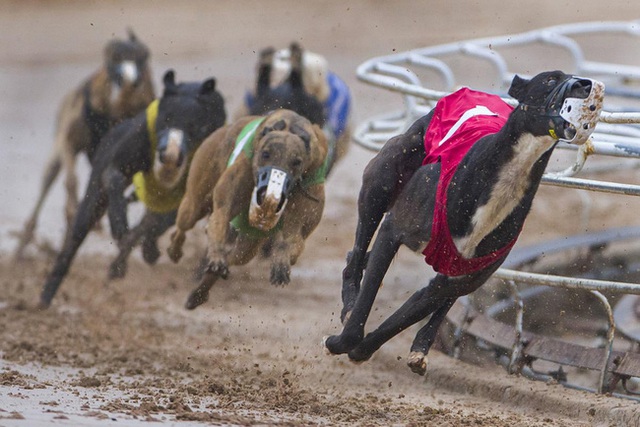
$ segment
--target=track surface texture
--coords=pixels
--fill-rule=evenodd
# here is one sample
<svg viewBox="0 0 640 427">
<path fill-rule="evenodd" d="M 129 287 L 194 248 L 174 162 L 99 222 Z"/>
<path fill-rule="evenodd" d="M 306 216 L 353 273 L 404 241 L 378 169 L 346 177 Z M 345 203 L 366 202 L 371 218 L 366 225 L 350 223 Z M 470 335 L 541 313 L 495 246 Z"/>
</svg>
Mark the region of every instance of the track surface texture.
<svg viewBox="0 0 640 427">
<path fill-rule="evenodd" d="M 358 365 L 325 354 L 321 345 L 322 337 L 339 331 L 341 270 L 355 230 L 356 200 L 363 168 L 373 154 L 354 145 L 328 181 L 326 213 L 293 271 L 291 284 L 282 289 L 268 285 L 269 267 L 262 259 L 232 270 L 230 280 L 218 282 L 207 304 L 190 313 L 182 307 L 193 285 L 192 272 L 204 247 L 204 227 L 201 223 L 189 235 L 185 259 L 173 266 L 164 255 L 156 267 L 145 266 L 136 250 L 126 279 L 105 284 L 107 266 L 115 254 L 106 223 L 86 241 L 50 309 L 40 313 L 33 308 L 63 233 L 63 183 L 57 182 L 46 204 L 37 235 L 37 244 L 22 264 L 11 261 L 17 233 L 35 201 L 45 161 L 51 147 L 55 113 L 63 95 L 97 67 L 104 43 L 113 36 L 124 37 L 127 25 L 150 47 L 157 90 L 164 70 L 174 68 L 180 81 L 216 77 L 231 115 L 252 83 L 258 51 L 267 45 L 286 46 L 292 41 L 326 56 L 332 69 L 349 82 L 354 98 L 353 123 L 388 110 L 397 97 L 357 82 L 354 69 L 367 58 L 453 41 L 515 33 L 551 25 L 594 20 L 624 20 L 640 16 L 639 2 L 556 1 L 544 0 L 507 6 L 503 0 L 303 2 L 285 1 L 160 1 L 154 2 L 2 1 L 0 7 L 0 426 L 275 425 L 545 426 L 638 425 L 637 405 L 626 400 L 594 395 L 509 375 L 493 364 L 478 367 L 432 351 L 427 379 L 411 373 L 405 363 L 414 328 L 389 342 L 368 362 Z M 637 224 L 638 203 L 624 198 L 592 196 L 591 214 L 586 224 L 575 219 L 584 201 L 576 193 L 542 187 L 526 226 L 520 245 L 603 227 Z M 419 258 L 402 250 L 386 279 L 369 322 L 373 327 L 433 275 Z M 640 182 L 637 172 L 622 172 L 613 178 Z M 80 164 L 83 189 L 89 166 Z M 618 46 L 604 46 L 608 54 L 614 55 Z"/>
</svg>

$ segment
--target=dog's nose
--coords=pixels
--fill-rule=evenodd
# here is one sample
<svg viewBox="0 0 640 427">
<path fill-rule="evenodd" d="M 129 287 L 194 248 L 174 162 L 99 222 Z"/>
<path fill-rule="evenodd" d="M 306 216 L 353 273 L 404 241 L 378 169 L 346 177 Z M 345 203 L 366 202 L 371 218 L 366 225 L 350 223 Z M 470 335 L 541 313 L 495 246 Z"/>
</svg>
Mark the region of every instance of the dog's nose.
<svg viewBox="0 0 640 427">
<path fill-rule="evenodd" d="M 570 91 L 571 96 L 583 99 L 588 97 L 591 91 L 592 86 L 592 82 L 587 79 L 579 79 L 572 84 Z"/>
<path fill-rule="evenodd" d="M 139 72 L 135 62 L 130 60 L 122 61 L 118 68 L 118 70 L 122 80 L 127 83 L 133 84 L 138 80 L 139 76 Z"/>
<path fill-rule="evenodd" d="M 160 162 L 164 164 L 169 164 L 179 168 L 186 157 L 186 149 L 185 136 L 182 130 L 174 128 L 170 128 L 159 135 L 159 140 L 157 149 Z"/>
</svg>

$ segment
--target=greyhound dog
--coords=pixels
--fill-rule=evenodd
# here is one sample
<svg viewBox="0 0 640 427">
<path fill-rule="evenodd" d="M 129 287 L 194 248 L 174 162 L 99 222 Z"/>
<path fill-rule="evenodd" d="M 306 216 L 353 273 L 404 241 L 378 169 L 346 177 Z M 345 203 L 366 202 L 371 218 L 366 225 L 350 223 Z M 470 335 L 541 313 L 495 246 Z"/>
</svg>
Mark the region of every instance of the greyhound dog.
<svg viewBox="0 0 640 427">
<path fill-rule="evenodd" d="M 295 41 L 289 48 L 276 51 L 271 47 L 265 49 L 260 53 L 255 92 L 246 92 L 244 113 L 254 115 L 263 115 L 279 108 L 290 109 L 307 118 L 314 124 L 321 126 L 327 138 L 329 149 L 328 158 L 329 172 L 335 163 L 345 155 L 348 149 L 350 136 L 349 119 L 351 100 L 350 92 L 346 84 L 334 73 L 329 71 L 326 59 L 320 55 L 302 49 Z"/>
<path fill-rule="evenodd" d="M 165 215 L 174 215 L 184 190 L 190 157 L 203 140 L 216 129 L 223 125 L 226 119 L 223 98 L 215 89 L 216 81 L 212 78 L 200 83 L 175 83 L 174 72 L 170 70 L 163 76 L 164 90 L 162 98 L 151 103 L 145 111 L 113 128 L 103 139 L 98 149 L 86 192 L 74 220 L 71 234 L 67 237 L 44 286 L 40 301 L 41 308 L 48 307 L 68 270 L 77 251 L 94 224 L 107 212 L 113 238 L 120 242 L 128 233 L 126 188 L 135 180 L 138 197 L 153 211 L 146 213 L 141 225 L 148 228 L 141 234 L 151 241 L 162 232 L 148 229 L 154 227 L 168 227 Z M 155 220 L 147 220 L 152 215 L 160 216 Z"/>
<path fill-rule="evenodd" d="M 358 204 L 358 222 L 354 245 L 343 271 L 342 310 L 343 329 L 340 335 L 327 337 L 325 347 L 333 354 L 347 353 L 352 361 L 367 361 L 387 340 L 430 315 L 428 323 L 419 330 L 412 344 L 408 364 L 413 371 L 424 376 L 427 368 L 427 355 L 442 321 L 457 298 L 472 292 L 482 285 L 503 262 L 518 237 L 552 152 L 559 140 L 574 144 L 583 144 L 595 128 L 603 103 L 604 85 L 597 81 L 553 71 L 541 73 L 529 80 L 515 76 L 508 93 L 520 103 L 515 110 L 496 96 L 464 88 L 440 100 L 430 113 L 416 121 L 405 133 L 390 139 L 365 169 Z M 401 245 L 425 255 L 425 260 L 438 273 L 425 288 L 418 291 L 375 330 L 365 335 L 364 328 L 379 288 L 393 258 Z M 378 233 L 370 253 L 365 253 L 379 225 Z"/>
<path fill-rule="evenodd" d="M 195 154 L 187 180 L 187 189 L 180 206 L 168 253 L 171 259 L 177 262 L 181 257 L 185 234 L 199 220 L 210 213 L 207 230 L 208 240 L 208 265 L 199 285 L 191 294 L 186 305 L 191 310 L 207 301 L 210 289 L 219 277 L 227 278 L 229 266 L 246 264 L 253 258 L 264 243 L 273 242 L 271 253 L 271 284 L 284 285 L 290 281 L 290 268 L 303 251 L 305 239 L 311 234 L 320 221 L 324 206 L 324 181 L 326 174 L 327 143 L 321 128 L 291 110 L 279 109 L 265 116 L 247 116 L 214 132 L 202 145 Z"/>
<path fill-rule="evenodd" d="M 54 149 L 47 162 L 39 196 L 35 207 L 24 227 L 14 256 L 18 259 L 22 258 L 26 247 L 33 239 L 39 215 L 46 197 L 61 168 L 66 171 L 66 180 L 65 184 L 67 196 L 65 212 L 67 223 L 67 235 L 70 231 L 71 224 L 77 208 L 77 179 L 75 171 L 76 156 L 82 152 L 87 154 L 89 161 L 93 164 L 98 144 L 107 131 L 122 120 L 133 117 L 145 108 L 155 97 L 151 74 L 148 64 L 149 51 L 145 45 L 139 41 L 133 32 L 129 31 L 128 40 L 112 40 L 104 48 L 104 65 L 77 88 L 65 97 L 58 114 Z"/>
</svg>

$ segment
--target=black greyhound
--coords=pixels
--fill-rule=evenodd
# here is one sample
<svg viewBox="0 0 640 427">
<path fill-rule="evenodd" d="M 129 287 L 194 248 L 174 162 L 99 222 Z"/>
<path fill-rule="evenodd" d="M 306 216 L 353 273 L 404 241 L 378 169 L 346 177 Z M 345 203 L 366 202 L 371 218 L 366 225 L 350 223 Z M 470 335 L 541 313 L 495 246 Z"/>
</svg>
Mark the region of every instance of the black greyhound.
<svg viewBox="0 0 640 427">
<path fill-rule="evenodd" d="M 349 118 L 351 106 L 351 94 L 345 82 L 327 68 L 326 61 L 321 55 L 303 50 L 299 43 L 293 42 L 288 49 L 276 52 L 271 46 L 260 52 L 255 93 L 246 93 L 244 107 L 241 111 L 249 115 L 265 115 L 277 109 L 288 109 L 296 112 L 322 128 L 329 142 L 328 163 L 328 174 L 337 162 L 343 158 L 349 148 L 350 134 Z M 283 80 L 281 74 L 287 70 L 287 78 Z"/>
<path fill-rule="evenodd" d="M 312 123 L 322 127 L 325 123 L 324 107 L 321 101 L 306 91 L 303 84 L 303 67 L 302 63 L 303 51 L 297 43 L 292 43 L 290 47 L 291 57 L 291 70 L 287 79 L 275 88 L 270 86 L 273 63 L 273 57 L 275 52 L 273 48 L 267 48 L 261 51 L 256 88 L 256 95 L 249 108 L 249 115 L 263 115 L 278 109 L 289 109 L 308 119 Z"/>
<path fill-rule="evenodd" d="M 174 71 L 168 71 L 163 78 L 164 90 L 162 98 L 150 104 L 147 110 L 115 127 L 105 136 L 100 144 L 85 195 L 74 219 L 71 235 L 66 239 L 53 268 L 46 281 L 40 299 L 40 306 L 44 308 L 49 306 L 77 251 L 94 224 L 107 212 L 113 238 L 120 242 L 136 240 L 128 237 L 127 202 L 124 192 L 138 172 L 151 178 L 155 177 L 160 186 L 148 188 L 147 195 L 152 202 L 156 192 L 162 193 L 162 186 L 166 184 L 168 190 L 176 189 L 177 193 L 170 194 L 175 205 L 173 210 L 150 210 L 148 200 L 143 200 L 148 209 L 140 225 L 134 230 L 144 237 L 148 261 L 154 261 L 159 254 L 154 240 L 172 224 L 182 188 L 191 155 L 208 135 L 224 124 L 226 117 L 223 98 L 215 88 L 215 79 L 211 78 L 201 83 L 175 83 Z"/>
<path fill-rule="evenodd" d="M 343 271 L 342 310 L 343 330 L 340 335 L 328 337 L 324 343 L 332 354 L 347 353 L 352 361 L 367 361 L 387 340 L 430 315 L 428 323 L 419 330 L 412 344 L 408 364 L 411 370 L 424 376 L 427 366 L 427 355 L 443 318 L 458 297 L 471 293 L 483 284 L 502 263 L 519 235 L 546 166 L 558 140 L 576 144 L 584 143 L 595 127 L 602 105 L 604 90 L 602 83 L 554 71 L 542 73 L 528 80 L 515 76 L 508 93 L 520 102 L 514 110 L 495 96 L 464 89 L 442 99 L 430 113 L 416 121 L 405 133 L 391 139 L 365 169 L 358 204 L 358 222 L 354 245 Z M 401 244 L 425 255 L 425 259 L 438 273 L 427 286 L 417 292 L 375 330 L 365 335 L 364 327 L 385 273 Z M 472 144 L 467 154 L 447 152 L 447 146 L 461 134 L 463 140 L 478 133 L 478 127 L 488 124 L 483 137 Z M 370 253 L 365 253 L 379 224 L 380 228 Z"/>
</svg>

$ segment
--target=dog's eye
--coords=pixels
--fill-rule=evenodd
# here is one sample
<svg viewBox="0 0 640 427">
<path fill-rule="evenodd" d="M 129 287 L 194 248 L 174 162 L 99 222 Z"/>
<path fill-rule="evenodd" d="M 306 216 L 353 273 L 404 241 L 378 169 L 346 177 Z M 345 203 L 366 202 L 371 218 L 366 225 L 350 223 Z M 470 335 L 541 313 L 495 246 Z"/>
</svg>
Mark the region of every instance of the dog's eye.
<svg viewBox="0 0 640 427">
<path fill-rule="evenodd" d="M 555 86 L 557 82 L 556 78 L 553 77 L 549 77 L 546 82 L 548 86 Z"/>
<path fill-rule="evenodd" d="M 264 127 L 262 131 L 260 137 L 263 137 L 264 136 L 272 130 L 272 129 L 268 127 Z"/>
<path fill-rule="evenodd" d="M 292 168 L 296 168 L 300 167 L 302 163 L 302 159 L 298 158 L 296 158 L 291 161 L 291 166 Z"/>
<path fill-rule="evenodd" d="M 262 159 L 264 160 L 268 160 L 270 157 L 270 152 L 268 151 L 262 151 L 261 156 Z"/>
<path fill-rule="evenodd" d="M 286 129 L 286 123 L 284 120 L 280 120 L 274 124 L 273 127 L 274 130 L 281 131 Z"/>
</svg>

